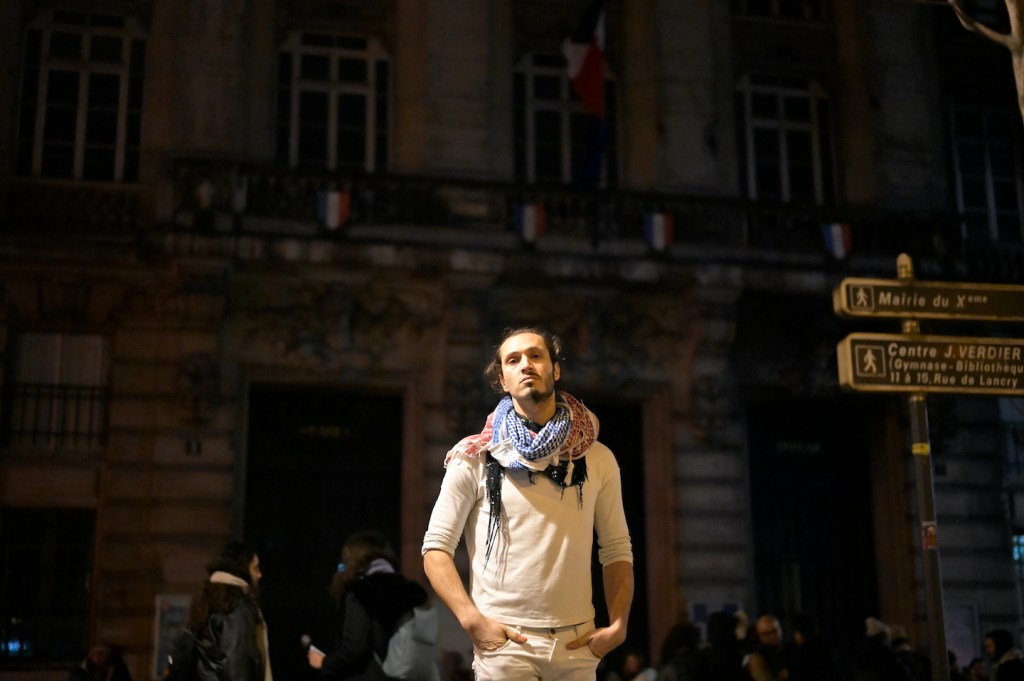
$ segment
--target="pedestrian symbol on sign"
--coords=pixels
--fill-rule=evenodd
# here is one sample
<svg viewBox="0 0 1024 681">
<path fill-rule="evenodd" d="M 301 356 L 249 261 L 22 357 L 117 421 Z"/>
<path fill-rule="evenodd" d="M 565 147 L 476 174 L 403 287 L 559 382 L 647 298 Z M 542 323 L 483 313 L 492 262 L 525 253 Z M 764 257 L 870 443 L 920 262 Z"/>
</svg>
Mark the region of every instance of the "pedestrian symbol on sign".
<svg viewBox="0 0 1024 681">
<path fill-rule="evenodd" d="M 857 374 L 864 377 L 884 377 L 886 374 L 884 364 L 884 348 L 879 345 L 858 345 L 856 348 L 856 366 Z"/>
<path fill-rule="evenodd" d="M 851 310 L 864 311 L 869 311 L 874 310 L 874 289 L 870 286 L 863 285 L 851 287 L 850 292 L 851 299 L 850 304 Z"/>
</svg>

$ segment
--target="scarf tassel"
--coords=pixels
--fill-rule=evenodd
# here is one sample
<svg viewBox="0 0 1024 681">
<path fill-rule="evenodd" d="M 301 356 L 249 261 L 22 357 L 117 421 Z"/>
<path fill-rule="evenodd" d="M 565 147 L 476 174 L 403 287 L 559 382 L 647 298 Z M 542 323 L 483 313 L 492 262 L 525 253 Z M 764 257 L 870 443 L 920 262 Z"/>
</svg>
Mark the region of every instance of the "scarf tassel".
<svg viewBox="0 0 1024 681">
<path fill-rule="evenodd" d="M 504 467 L 489 454 L 487 454 L 486 465 L 486 479 L 485 484 L 487 495 L 489 511 L 489 516 L 486 540 L 485 560 L 484 567 L 488 564 L 495 541 L 501 525 L 501 499 L 500 490 L 504 474 Z"/>
</svg>

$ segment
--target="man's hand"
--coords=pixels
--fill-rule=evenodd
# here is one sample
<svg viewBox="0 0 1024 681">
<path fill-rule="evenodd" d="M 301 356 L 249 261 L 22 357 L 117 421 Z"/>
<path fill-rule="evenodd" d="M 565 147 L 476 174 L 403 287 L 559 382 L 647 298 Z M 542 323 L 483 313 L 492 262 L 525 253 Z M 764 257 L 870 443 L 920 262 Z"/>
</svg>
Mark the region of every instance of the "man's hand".
<svg viewBox="0 0 1024 681">
<path fill-rule="evenodd" d="M 307 659 L 311 667 L 315 669 L 321 669 L 322 667 L 325 656 L 322 652 L 311 648 L 307 654 Z"/>
<path fill-rule="evenodd" d="M 452 612 L 469 636 L 475 649 L 486 650 L 494 650 L 501 647 L 509 640 L 523 644 L 527 639 L 514 629 L 505 627 L 500 623 L 485 616 L 476 607 L 468 595 L 457 572 L 452 557 L 444 551 L 432 549 L 424 553 L 424 570 L 436 593 Z"/>
<path fill-rule="evenodd" d="M 513 628 L 505 627 L 500 623 L 483 615 L 481 612 L 466 624 L 465 629 L 472 641 L 474 648 L 486 651 L 496 650 L 501 647 L 509 640 L 518 643 L 524 643 L 528 639 Z"/>
<path fill-rule="evenodd" d="M 572 650 L 587 646 L 596 658 L 601 659 L 606 655 L 624 642 L 626 638 L 626 632 L 615 624 L 610 626 L 596 629 L 576 640 L 566 644 L 566 648 Z"/>
<path fill-rule="evenodd" d="M 618 561 L 603 567 L 603 581 L 610 622 L 608 627 L 599 628 L 580 638 L 567 644 L 567 649 L 574 650 L 586 645 L 597 658 L 602 658 L 624 642 L 627 636 L 627 622 L 632 601 L 634 585 L 632 564 L 627 561 Z"/>
</svg>

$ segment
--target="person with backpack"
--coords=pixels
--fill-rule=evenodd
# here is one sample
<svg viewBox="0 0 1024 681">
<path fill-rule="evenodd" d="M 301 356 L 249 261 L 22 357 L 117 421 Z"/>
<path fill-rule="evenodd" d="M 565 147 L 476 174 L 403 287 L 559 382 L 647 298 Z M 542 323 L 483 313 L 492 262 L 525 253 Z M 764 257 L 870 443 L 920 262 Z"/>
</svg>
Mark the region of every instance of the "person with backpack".
<svg viewBox="0 0 1024 681">
<path fill-rule="evenodd" d="M 427 592 L 420 584 L 406 578 L 395 570 L 398 561 L 390 543 L 380 531 L 370 529 L 355 533 L 347 539 L 342 549 L 341 562 L 331 584 L 331 597 L 340 616 L 333 649 L 325 653 L 310 645 L 307 656 L 310 666 L 321 671 L 322 676 L 331 681 L 389 681 L 393 679 L 406 679 L 410 681 L 438 681 L 439 675 L 435 661 L 437 637 L 436 611 L 429 608 Z"/>
<path fill-rule="evenodd" d="M 258 557 L 253 549 L 243 542 L 229 541 L 206 565 L 209 577 L 192 599 L 187 627 L 174 643 L 167 677 L 167 681 L 273 681 L 268 651 L 267 629 L 258 601 L 258 585 L 262 576 Z"/>
</svg>

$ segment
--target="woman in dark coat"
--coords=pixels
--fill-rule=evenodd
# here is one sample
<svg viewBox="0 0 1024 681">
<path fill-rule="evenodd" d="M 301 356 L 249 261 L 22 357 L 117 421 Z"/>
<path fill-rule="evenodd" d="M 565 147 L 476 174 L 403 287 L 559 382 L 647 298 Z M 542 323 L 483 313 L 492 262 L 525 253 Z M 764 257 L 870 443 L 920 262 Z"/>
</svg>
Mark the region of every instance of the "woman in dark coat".
<svg viewBox="0 0 1024 681">
<path fill-rule="evenodd" d="M 342 562 L 331 584 L 331 596 L 338 610 L 340 624 L 336 633 L 334 649 L 325 655 L 311 648 L 308 654 L 309 663 L 331 681 L 387 681 L 380 662 L 386 655 L 388 641 L 399 618 L 413 608 L 427 603 L 425 588 L 395 572 L 397 559 L 387 539 L 380 532 L 369 530 L 354 534 L 346 542 L 342 551 Z"/>
<path fill-rule="evenodd" d="M 256 591 L 261 575 L 258 558 L 254 551 L 244 543 L 232 541 L 206 565 L 209 576 L 193 599 L 190 611 L 188 629 L 196 634 L 196 670 L 199 681 L 272 681 L 267 645 L 266 626 L 257 601 Z"/>
</svg>

